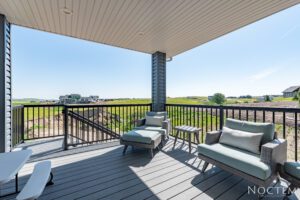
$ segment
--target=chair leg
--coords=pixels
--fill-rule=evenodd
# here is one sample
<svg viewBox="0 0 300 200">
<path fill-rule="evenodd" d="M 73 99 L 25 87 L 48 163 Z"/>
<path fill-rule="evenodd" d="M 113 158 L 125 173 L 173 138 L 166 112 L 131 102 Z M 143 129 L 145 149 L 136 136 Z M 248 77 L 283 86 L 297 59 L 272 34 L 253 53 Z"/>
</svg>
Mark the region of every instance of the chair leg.
<svg viewBox="0 0 300 200">
<path fill-rule="evenodd" d="M 152 147 L 149 151 L 150 151 L 150 155 L 152 159 L 153 157 L 153 153 L 154 155 Z"/>
<path fill-rule="evenodd" d="M 191 153 L 191 133 L 186 133 L 188 134 L 188 138 L 189 148 L 189 153 Z"/>
<path fill-rule="evenodd" d="M 47 186 L 53 185 L 54 184 L 53 179 L 53 174 L 54 173 L 50 172 L 50 176 L 48 181 L 46 185 Z"/>
<path fill-rule="evenodd" d="M 208 162 L 205 162 L 201 171 L 203 174 L 207 168 L 209 164 Z"/>
<path fill-rule="evenodd" d="M 200 133 L 198 132 L 196 133 L 195 134 L 196 140 L 198 144 L 200 144 L 200 140 L 199 137 Z"/>
<path fill-rule="evenodd" d="M 286 189 L 284 193 L 285 193 L 286 197 L 291 196 L 291 195 L 295 190 L 295 186 L 292 184 L 290 184 L 287 189 Z"/>
<path fill-rule="evenodd" d="M 123 154 L 124 156 L 128 147 L 128 145 L 125 145 L 123 150 Z"/>
</svg>

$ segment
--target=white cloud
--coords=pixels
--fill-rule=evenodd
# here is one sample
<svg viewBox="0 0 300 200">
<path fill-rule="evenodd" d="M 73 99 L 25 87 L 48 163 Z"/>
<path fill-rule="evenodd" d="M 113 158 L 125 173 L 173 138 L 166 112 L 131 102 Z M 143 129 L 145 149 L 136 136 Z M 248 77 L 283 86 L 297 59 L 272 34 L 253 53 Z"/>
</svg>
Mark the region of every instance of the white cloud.
<svg viewBox="0 0 300 200">
<path fill-rule="evenodd" d="M 250 77 L 252 81 L 256 81 L 261 80 L 268 77 L 273 74 L 277 72 L 280 69 L 276 68 L 270 68 L 263 70 L 257 73 Z"/>
</svg>

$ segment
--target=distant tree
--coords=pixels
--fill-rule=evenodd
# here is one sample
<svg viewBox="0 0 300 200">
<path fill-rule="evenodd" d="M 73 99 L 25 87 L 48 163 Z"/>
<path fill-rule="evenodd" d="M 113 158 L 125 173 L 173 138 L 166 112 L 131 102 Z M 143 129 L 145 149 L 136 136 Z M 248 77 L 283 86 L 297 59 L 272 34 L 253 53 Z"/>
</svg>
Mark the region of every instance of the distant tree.
<svg viewBox="0 0 300 200">
<path fill-rule="evenodd" d="M 299 104 L 300 106 L 300 89 L 297 94 Z"/>
<path fill-rule="evenodd" d="M 220 105 L 224 104 L 226 101 L 225 95 L 221 93 L 216 93 L 212 96 L 211 101 L 213 102 Z"/>
<path fill-rule="evenodd" d="M 270 96 L 268 95 L 266 95 L 265 94 L 264 99 L 266 102 L 271 102 L 272 100 Z"/>
<path fill-rule="evenodd" d="M 245 99 L 246 98 L 251 99 L 253 97 L 250 95 L 245 95 L 238 97 L 241 99 Z"/>
<path fill-rule="evenodd" d="M 293 100 L 299 100 L 300 96 L 300 90 L 294 95 Z"/>
</svg>

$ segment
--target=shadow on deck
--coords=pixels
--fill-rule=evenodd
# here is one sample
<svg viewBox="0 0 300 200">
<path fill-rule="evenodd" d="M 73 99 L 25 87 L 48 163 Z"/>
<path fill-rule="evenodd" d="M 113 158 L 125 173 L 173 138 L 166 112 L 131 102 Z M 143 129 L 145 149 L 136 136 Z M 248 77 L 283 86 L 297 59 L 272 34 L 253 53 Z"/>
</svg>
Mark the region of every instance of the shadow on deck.
<svg viewBox="0 0 300 200">
<path fill-rule="evenodd" d="M 21 146 L 34 150 L 30 162 L 26 164 L 19 174 L 21 189 L 32 171 L 35 162 L 41 160 L 48 159 L 52 161 L 52 165 L 54 176 L 54 185 L 46 187 L 43 194 L 40 199 L 130 199 L 221 199 L 225 200 L 244 199 L 257 199 L 257 196 L 247 194 L 250 183 L 236 176 L 212 166 L 203 174 L 200 173 L 203 163 L 196 155 L 196 146 L 193 147 L 192 154 L 188 154 L 188 146 L 179 142 L 173 150 L 173 139 L 169 140 L 162 150 L 156 153 L 152 160 L 147 151 L 138 149 L 133 151 L 128 151 L 124 157 L 122 154 L 122 147 L 116 142 L 71 149 L 67 151 L 62 151 L 62 138 L 52 138 L 27 142 Z M 1 188 L 4 193 L 11 191 L 15 188 L 12 182 L 5 185 Z M 274 195 L 267 196 L 263 199 L 283 199 L 274 189 Z M 293 195 L 290 199 L 297 199 L 297 195 Z M 10 199 L 14 199 L 13 195 Z"/>
</svg>

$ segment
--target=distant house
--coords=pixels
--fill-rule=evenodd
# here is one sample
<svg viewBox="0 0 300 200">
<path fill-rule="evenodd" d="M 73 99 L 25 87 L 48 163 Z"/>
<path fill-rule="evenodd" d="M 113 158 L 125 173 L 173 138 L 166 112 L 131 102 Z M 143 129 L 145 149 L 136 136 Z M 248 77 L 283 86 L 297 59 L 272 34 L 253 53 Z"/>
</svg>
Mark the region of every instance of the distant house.
<svg viewBox="0 0 300 200">
<path fill-rule="evenodd" d="M 77 94 L 71 94 L 69 95 L 60 96 L 59 99 L 59 103 L 64 104 L 73 104 L 78 102 L 78 101 L 81 97 L 81 95 Z"/>
<path fill-rule="evenodd" d="M 300 86 L 292 86 L 283 91 L 283 96 L 286 97 L 294 97 L 297 93 L 298 91 L 299 93 L 300 87 Z"/>
<path fill-rule="evenodd" d="M 69 95 L 60 96 L 59 99 L 59 103 L 64 104 L 69 104 L 86 103 L 93 103 L 98 101 L 99 100 L 99 96 L 93 95 L 92 95 L 88 97 L 82 97 L 81 95 L 77 94 L 71 94 Z"/>
</svg>

